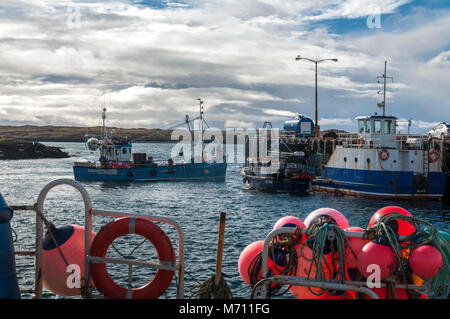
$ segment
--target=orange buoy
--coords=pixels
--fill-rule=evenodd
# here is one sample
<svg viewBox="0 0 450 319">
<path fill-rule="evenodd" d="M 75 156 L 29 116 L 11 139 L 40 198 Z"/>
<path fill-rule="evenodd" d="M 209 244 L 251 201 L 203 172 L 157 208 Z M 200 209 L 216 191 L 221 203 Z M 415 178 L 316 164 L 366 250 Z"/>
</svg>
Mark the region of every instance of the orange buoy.
<svg viewBox="0 0 450 319">
<path fill-rule="evenodd" d="M 119 237 L 129 234 L 135 234 L 140 235 L 148 239 L 155 248 L 161 265 L 171 266 L 175 266 L 175 253 L 171 242 L 169 238 L 163 230 L 155 224 L 147 219 L 140 217 L 123 217 L 115 220 L 102 227 L 95 237 L 91 247 L 91 256 L 105 257 L 108 249 L 112 242 Z M 112 299 L 125 299 L 128 293 L 128 289 L 119 285 L 112 280 L 107 271 L 106 263 L 90 263 L 90 273 L 97 288 L 105 297 Z M 139 288 L 133 288 L 130 297 L 133 299 L 151 299 L 158 298 L 169 287 L 174 275 L 174 271 L 160 268 L 158 268 L 155 275 L 152 280 L 145 285 Z"/>
<path fill-rule="evenodd" d="M 398 213 L 407 216 L 412 216 L 408 211 L 400 207 L 396 206 L 389 206 L 382 208 L 375 213 L 371 218 L 369 224 L 369 228 L 375 225 L 380 217 L 386 214 L 391 213 Z M 412 234 L 416 230 L 408 221 L 400 220 L 390 222 L 390 225 L 397 234 L 407 236 Z"/>
<path fill-rule="evenodd" d="M 391 274 L 394 269 L 395 265 L 395 258 L 394 254 L 389 246 L 383 245 L 372 241 L 363 246 L 357 257 L 357 262 L 358 268 L 361 274 L 366 278 L 367 278 L 372 274 L 376 272 L 377 268 L 379 269 L 379 278 L 373 278 L 375 279 L 384 280 Z"/>
<path fill-rule="evenodd" d="M 310 213 L 305 220 L 304 223 L 307 228 L 312 224 L 319 218 L 323 216 L 328 216 L 334 219 L 339 228 L 344 229 L 348 228 L 349 224 L 345 216 L 341 213 L 335 209 L 329 208 L 320 208 Z"/>
<path fill-rule="evenodd" d="M 410 255 L 409 263 L 413 272 L 423 279 L 427 279 L 431 278 L 435 276 L 439 273 L 441 269 L 443 264 L 443 260 L 442 255 L 439 250 L 432 246 L 428 245 L 422 245 L 413 249 Z"/>
<path fill-rule="evenodd" d="M 354 238 L 348 237 L 348 245 L 347 243 L 345 244 L 346 266 L 349 268 L 358 268 L 357 260 L 356 258 L 361 250 L 370 240 L 368 240 L 360 238 Z M 345 230 L 345 231 L 354 232 L 364 232 L 364 229 L 360 227 L 350 227 L 346 229 Z M 355 255 L 355 257 L 352 253 L 352 249 Z M 351 250 L 350 249 L 349 245 L 351 246 Z"/>
<path fill-rule="evenodd" d="M 84 264 L 85 258 L 84 254 L 85 244 L 85 228 L 77 225 L 69 225 L 57 228 L 52 226 L 51 231 L 54 236 L 56 241 L 68 264 L 66 264 L 57 247 L 51 238 L 49 233 L 46 234 L 43 241 L 42 260 L 42 280 L 45 287 L 52 292 L 61 296 L 73 296 L 81 294 L 80 288 L 82 283 L 80 279 L 84 277 Z M 91 243 L 95 236 L 95 233 L 91 232 Z M 80 272 L 76 273 L 79 268 Z M 68 270 L 68 266 L 71 265 Z"/>
</svg>

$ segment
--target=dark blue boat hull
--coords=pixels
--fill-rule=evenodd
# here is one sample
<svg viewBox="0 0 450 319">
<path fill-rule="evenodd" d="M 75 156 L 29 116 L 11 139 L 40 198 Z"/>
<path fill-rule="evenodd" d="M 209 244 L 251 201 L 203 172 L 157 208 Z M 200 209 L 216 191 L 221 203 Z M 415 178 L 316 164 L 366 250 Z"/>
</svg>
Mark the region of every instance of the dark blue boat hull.
<svg viewBox="0 0 450 319">
<path fill-rule="evenodd" d="M 445 172 L 429 172 L 428 177 L 425 183 L 418 180 L 411 171 L 386 171 L 364 170 L 323 167 L 321 177 L 312 181 L 312 187 L 314 191 L 320 191 L 338 194 L 381 198 L 422 199 L 435 199 L 443 197 L 445 190 L 447 176 Z"/>
<path fill-rule="evenodd" d="M 168 166 L 168 165 L 143 168 L 106 168 L 73 166 L 74 176 L 76 180 L 96 181 L 163 181 L 186 180 L 198 180 L 221 179 L 225 178 L 226 173 L 227 163 L 191 163 L 187 164 L 180 164 Z"/>
<path fill-rule="evenodd" d="M 2 195 L 0 193 L 0 299 L 20 299 L 20 293 L 16 271 L 15 259 L 12 232 L 10 222 L 13 215 L 13 210 L 7 206 Z"/>
<path fill-rule="evenodd" d="M 284 179 L 279 181 L 273 178 L 264 178 L 250 175 L 246 175 L 246 180 L 249 186 L 254 189 L 261 191 L 273 192 L 292 193 L 303 194 L 307 194 L 309 190 L 310 186 L 310 179 Z"/>
</svg>

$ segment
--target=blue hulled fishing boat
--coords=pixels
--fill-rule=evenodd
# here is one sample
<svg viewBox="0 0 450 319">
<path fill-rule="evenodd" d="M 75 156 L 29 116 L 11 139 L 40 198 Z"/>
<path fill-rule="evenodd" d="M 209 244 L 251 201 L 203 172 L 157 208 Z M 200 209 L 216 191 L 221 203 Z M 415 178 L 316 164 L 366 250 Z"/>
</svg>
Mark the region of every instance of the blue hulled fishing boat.
<svg viewBox="0 0 450 319">
<path fill-rule="evenodd" d="M 106 112 L 106 108 L 103 108 L 102 116 L 103 122 L 102 131 L 102 135 L 100 139 L 94 137 L 87 139 L 86 143 L 87 147 L 90 151 L 100 151 L 99 161 L 78 161 L 74 163 L 73 168 L 74 176 L 76 180 L 100 181 L 163 181 L 186 180 L 202 180 L 225 179 L 227 164 L 223 155 L 216 154 L 216 160 L 210 161 L 204 161 L 202 156 L 200 161 L 194 161 L 194 157 L 187 161 L 180 155 L 183 160 L 176 162 L 172 158 L 168 159 L 166 163 L 155 163 L 152 158 L 145 153 L 132 153 L 132 144 L 129 140 L 116 137 L 113 130 L 108 133 L 105 126 Z M 203 123 L 202 101 L 200 99 L 200 115 L 198 118 Z"/>
<path fill-rule="evenodd" d="M 382 115 L 361 116 L 356 118 L 358 125 L 357 143 L 352 136 L 341 138 L 342 145 L 337 146 L 326 164 L 321 171 L 321 176 L 312 181 L 313 190 L 338 194 L 382 198 L 415 199 L 439 199 L 444 196 L 446 184 L 447 174 L 442 168 L 442 151 L 433 149 L 431 144 L 420 137 L 401 136 L 396 133 L 398 118 L 385 115 L 386 89 L 386 67 L 385 63 L 385 73 L 379 77 L 384 79 L 384 100 L 377 105 L 384 110 Z"/>
</svg>

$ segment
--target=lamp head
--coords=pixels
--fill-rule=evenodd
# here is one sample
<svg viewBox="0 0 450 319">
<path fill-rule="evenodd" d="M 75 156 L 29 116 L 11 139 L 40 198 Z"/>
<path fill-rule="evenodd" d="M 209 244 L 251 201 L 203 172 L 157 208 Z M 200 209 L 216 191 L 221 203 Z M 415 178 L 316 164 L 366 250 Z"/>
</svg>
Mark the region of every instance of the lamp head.
<svg viewBox="0 0 450 319">
<path fill-rule="evenodd" d="M 301 56 L 299 55 L 294 59 L 297 61 L 299 61 L 301 58 Z"/>
</svg>

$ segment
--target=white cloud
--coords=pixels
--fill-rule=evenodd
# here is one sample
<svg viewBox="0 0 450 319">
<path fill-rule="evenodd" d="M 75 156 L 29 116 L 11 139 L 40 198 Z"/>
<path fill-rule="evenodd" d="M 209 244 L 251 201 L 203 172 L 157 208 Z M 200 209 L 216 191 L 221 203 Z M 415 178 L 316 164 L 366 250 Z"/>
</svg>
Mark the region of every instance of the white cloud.
<svg viewBox="0 0 450 319">
<path fill-rule="evenodd" d="M 255 123 L 254 122 L 250 122 L 235 120 L 226 120 L 224 124 L 225 128 L 253 128 L 255 127 Z"/>
<path fill-rule="evenodd" d="M 319 105 L 321 115 L 325 116 L 323 125 L 349 125 L 346 119 L 375 110 L 378 86 L 375 77 L 381 74 L 384 60 L 389 59 L 388 72 L 394 74 L 395 82 L 389 85 L 388 97 L 401 116 L 408 117 L 411 110 L 417 118 L 421 107 L 429 110 L 422 120 L 431 122 L 440 107 L 442 115 L 449 117 L 448 69 L 439 66 L 448 64 L 448 52 L 443 49 L 449 42 L 450 19 L 444 12 L 429 19 L 425 13 L 417 12 L 416 23 L 390 33 L 384 30 L 336 35 L 320 24 L 311 29 L 310 20 L 363 17 L 367 14 L 368 1 L 283 0 L 231 1 L 208 0 L 191 2 L 192 6 L 170 5 L 162 10 L 139 6 L 129 1 L 96 2 L 88 1 L 3 1 L 0 16 L 0 123 L 15 123 L 97 125 L 104 90 L 111 114 L 110 120 L 113 125 L 128 127 L 163 127 L 181 121 L 186 113 L 194 115 L 197 111 L 196 98 L 204 98 L 207 118 L 215 127 L 231 120 L 249 124 L 271 121 L 282 121 L 288 116 L 294 116 L 297 110 L 313 110 L 314 64 L 303 61 L 297 62 L 293 58 L 298 54 L 313 58 L 338 57 L 339 63 L 325 62 L 319 66 Z M 82 15 L 80 29 L 67 27 L 68 7 L 80 6 Z M 406 0 L 379 0 L 383 13 L 394 13 Z M 422 56 L 434 56 L 426 61 Z"/>
<path fill-rule="evenodd" d="M 445 51 L 441 52 L 436 56 L 428 61 L 427 64 L 432 67 L 450 67 L 450 51 Z"/>
<path fill-rule="evenodd" d="M 273 109 L 265 109 L 264 108 L 263 113 L 267 114 L 272 115 L 283 117 L 294 117 L 298 115 L 298 113 L 296 113 L 289 111 Z"/>
<path fill-rule="evenodd" d="M 322 126 L 349 126 L 355 123 L 354 119 L 346 118 L 323 118 L 319 119 L 319 125 Z"/>
</svg>

